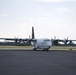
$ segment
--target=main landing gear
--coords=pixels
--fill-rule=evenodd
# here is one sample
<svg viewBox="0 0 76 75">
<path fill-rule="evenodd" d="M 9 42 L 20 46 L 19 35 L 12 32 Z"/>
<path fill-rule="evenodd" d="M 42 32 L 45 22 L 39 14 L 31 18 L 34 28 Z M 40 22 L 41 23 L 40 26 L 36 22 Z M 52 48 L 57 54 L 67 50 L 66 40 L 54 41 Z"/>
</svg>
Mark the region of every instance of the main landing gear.
<svg viewBox="0 0 76 75">
<path fill-rule="evenodd" d="M 49 51 L 49 49 L 43 49 L 43 51 Z"/>
<path fill-rule="evenodd" d="M 50 51 L 48 50 L 50 49 L 47 48 L 43 49 L 43 51 Z M 34 51 L 38 50 L 36 49 L 38 48 L 33 48 Z"/>
</svg>

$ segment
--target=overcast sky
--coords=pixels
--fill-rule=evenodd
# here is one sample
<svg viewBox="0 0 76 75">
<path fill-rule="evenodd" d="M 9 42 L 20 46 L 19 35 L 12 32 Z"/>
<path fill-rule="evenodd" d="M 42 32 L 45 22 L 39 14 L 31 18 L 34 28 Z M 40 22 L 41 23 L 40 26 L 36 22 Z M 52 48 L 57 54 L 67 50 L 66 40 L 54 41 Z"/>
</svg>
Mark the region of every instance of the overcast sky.
<svg viewBox="0 0 76 75">
<path fill-rule="evenodd" d="M 69 39 L 76 39 L 76 0 L 0 0 L 0 38 L 9 37 L 13 38 L 15 37 L 24 38 L 28 38 L 30 34 L 31 37 L 31 31 L 32 26 L 34 26 L 35 32 L 35 37 L 38 38 L 54 38 L 55 35 L 57 39 L 58 38 L 62 38 L 63 39 L 69 37 Z"/>
</svg>

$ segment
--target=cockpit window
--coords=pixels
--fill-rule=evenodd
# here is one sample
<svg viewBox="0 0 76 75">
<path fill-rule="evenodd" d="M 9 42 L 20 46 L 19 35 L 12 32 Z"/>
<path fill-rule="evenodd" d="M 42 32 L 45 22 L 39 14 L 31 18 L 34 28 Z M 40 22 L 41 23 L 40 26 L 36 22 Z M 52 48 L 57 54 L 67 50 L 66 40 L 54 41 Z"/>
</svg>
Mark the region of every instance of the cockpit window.
<svg viewBox="0 0 76 75">
<path fill-rule="evenodd" d="M 48 40 L 43 40 L 46 42 L 51 40 L 46 39 Z"/>
</svg>

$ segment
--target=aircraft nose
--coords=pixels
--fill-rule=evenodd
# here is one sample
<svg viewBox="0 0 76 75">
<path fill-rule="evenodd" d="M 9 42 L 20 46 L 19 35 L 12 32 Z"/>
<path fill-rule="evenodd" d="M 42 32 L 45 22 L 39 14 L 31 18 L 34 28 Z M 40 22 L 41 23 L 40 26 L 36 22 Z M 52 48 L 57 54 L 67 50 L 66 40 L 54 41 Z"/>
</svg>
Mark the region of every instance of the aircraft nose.
<svg viewBox="0 0 76 75">
<path fill-rule="evenodd" d="M 53 45 L 50 43 L 48 43 L 48 47 L 51 47 Z"/>
</svg>

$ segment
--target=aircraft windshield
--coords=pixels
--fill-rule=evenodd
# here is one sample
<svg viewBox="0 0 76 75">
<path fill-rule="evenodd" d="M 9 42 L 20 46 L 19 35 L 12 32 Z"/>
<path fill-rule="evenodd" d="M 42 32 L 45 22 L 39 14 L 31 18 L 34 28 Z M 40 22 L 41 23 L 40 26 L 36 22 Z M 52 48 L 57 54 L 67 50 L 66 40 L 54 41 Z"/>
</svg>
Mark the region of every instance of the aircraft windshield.
<svg viewBox="0 0 76 75">
<path fill-rule="evenodd" d="M 46 42 L 51 41 L 47 39 L 48 40 L 43 40 Z"/>
</svg>

